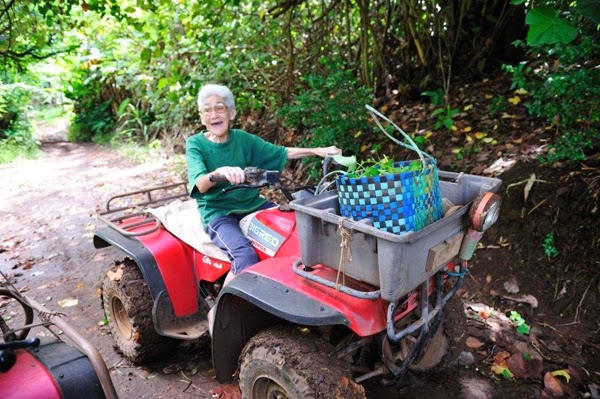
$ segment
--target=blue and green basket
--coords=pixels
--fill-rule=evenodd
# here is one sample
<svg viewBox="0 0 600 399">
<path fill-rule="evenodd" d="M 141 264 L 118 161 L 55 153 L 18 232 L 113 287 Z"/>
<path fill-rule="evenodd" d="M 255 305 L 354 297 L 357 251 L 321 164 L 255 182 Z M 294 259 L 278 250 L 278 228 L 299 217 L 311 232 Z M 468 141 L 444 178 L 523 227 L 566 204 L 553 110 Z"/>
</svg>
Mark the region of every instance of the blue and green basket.
<svg viewBox="0 0 600 399">
<path fill-rule="evenodd" d="M 384 231 L 396 234 L 401 234 L 411 231 L 417 231 L 438 220 L 444 216 L 438 170 L 436 161 L 428 154 L 421 151 L 410 137 L 394 124 L 374 109 L 367 106 L 371 113 L 388 121 L 404 135 L 410 145 L 398 141 L 387 133 L 376 118 L 374 118 L 380 128 L 398 144 L 415 151 L 419 155 L 422 167 L 418 169 L 394 174 L 385 174 L 377 176 L 353 178 L 346 175 L 337 176 L 336 183 L 340 208 L 340 215 L 357 221 L 369 219 L 374 227 Z M 398 168 L 410 166 L 410 161 L 393 163 Z"/>
</svg>

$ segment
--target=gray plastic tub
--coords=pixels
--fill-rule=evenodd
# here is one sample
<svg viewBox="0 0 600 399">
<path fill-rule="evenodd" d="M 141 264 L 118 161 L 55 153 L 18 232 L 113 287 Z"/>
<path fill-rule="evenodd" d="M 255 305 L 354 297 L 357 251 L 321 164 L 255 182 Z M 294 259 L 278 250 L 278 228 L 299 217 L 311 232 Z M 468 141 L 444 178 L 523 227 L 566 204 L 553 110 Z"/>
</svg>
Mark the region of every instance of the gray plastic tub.
<svg viewBox="0 0 600 399">
<path fill-rule="evenodd" d="M 455 205 L 463 205 L 458 210 L 417 232 L 409 232 L 399 235 L 385 232 L 371 226 L 368 221 L 355 221 L 339 217 L 339 204 L 336 190 L 326 192 L 319 195 L 292 201 L 289 206 L 295 210 L 299 235 L 302 263 L 306 266 L 321 264 L 337 270 L 340 263 L 340 249 L 341 237 L 337 232 L 340 219 L 344 219 L 341 225 L 352 232 L 350 247 L 352 254 L 352 261 L 345 260 L 343 270 L 347 275 L 380 288 L 382 298 L 389 301 L 397 301 L 443 267 L 458 255 L 463 236 L 468 226 L 468 205 L 481 193 L 488 191 L 496 192 L 501 184 L 501 179 L 439 171 L 442 197 L 451 201 Z"/>
</svg>

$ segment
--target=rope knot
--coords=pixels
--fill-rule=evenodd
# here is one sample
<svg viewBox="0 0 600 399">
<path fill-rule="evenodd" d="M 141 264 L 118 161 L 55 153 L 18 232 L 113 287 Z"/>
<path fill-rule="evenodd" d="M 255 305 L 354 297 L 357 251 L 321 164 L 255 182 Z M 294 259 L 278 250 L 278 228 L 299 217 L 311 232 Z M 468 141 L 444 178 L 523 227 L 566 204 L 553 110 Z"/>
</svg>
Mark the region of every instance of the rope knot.
<svg viewBox="0 0 600 399">
<path fill-rule="evenodd" d="M 343 225 L 344 220 L 350 220 L 342 216 L 338 222 L 338 228 L 337 233 L 341 236 L 340 249 L 340 261 L 338 267 L 338 271 L 336 279 L 336 288 L 339 292 L 340 283 L 339 285 L 340 273 L 342 276 L 342 285 L 345 285 L 345 261 L 352 262 L 352 253 L 350 243 L 352 239 L 352 233 L 351 229 L 346 229 Z"/>
</svg>

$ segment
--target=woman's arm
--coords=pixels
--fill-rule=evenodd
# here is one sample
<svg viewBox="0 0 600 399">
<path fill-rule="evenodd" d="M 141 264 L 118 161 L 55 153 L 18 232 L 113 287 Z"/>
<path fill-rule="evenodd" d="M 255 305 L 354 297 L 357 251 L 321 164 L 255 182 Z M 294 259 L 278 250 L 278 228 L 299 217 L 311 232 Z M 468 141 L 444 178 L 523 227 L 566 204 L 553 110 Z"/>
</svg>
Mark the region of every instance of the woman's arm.
<svg viewBox="0 0 600 399">
<path fill-rule="evenodd" d="M 331 146 L 327 147 L 308 148 L 288 147 L 287 150 L 287 159 L 297 159 L 302 158 L 308 156 L 316 156 L 325 157 L 331 155 L 341 155 L 342 151 L 335 146 Z"/>
<path fill-rule="evenodd" d="M 209 181 L 212 174 L 217 174 L 225 176 L 231 184 L 240 184 L 244 182 L 245 178 L 244 172 L 241 168 L 237 167 L 231 167 L 225 166 L 217 169 L 211 172 L 206 174 L 199 177 L 196 182 L 196 186 L 201 193 L 205 193 L 213 187 L 217 183 Z"/>
</svg>

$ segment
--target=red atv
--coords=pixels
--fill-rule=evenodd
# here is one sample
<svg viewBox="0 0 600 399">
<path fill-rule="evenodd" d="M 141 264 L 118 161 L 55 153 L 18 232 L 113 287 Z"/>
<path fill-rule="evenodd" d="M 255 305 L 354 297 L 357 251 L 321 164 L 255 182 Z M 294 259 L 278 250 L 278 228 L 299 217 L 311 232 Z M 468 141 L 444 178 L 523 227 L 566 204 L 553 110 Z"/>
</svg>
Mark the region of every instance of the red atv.
<svg viewBox="0 0 600 399">
<path fill-rule="evenodd" d="M 3 340 L 0 344 L 0 398 L 21 399 L 118 399 L 117 395 L 105 363 L 98 351 L 55 312 L 49 310 L 31 298 L 23 296 L 14 288 L 1 286 L 0 291 L 0 298 L 12 298 L 21 306 L 23 311 L 20 318 L 24 325 L 13 325 L 11 329 L 4 318 L 0 316 L 0 328 Z M 32 327 L 43 326 L 55 335 L 56 339 L 27 338 Z M 60 340 L 52 328 L 59 328 L 77 347 L 71 346 Z M 35 310 L 42 322 L 33 324 Z"/>
<path fill-rule="evenodd" d="M 185 182 L 112 197 L 100 217 L 110 226 L 97 232 L 94 238 L 96 248 L 115 246 L 128 256 L 109 270 L 103 285 L 103 303 L 112 333 L 121 352 L 133 361 L 144 361 L 165 353 L 179 340 L 194 340 L 207 333 L 207 314 L 213 306 L 214 324 L 212 331 L 213 366 L 219 383 L 231 381 L 238 371 L 243 398 L 365 398 L 362 381 L 375 377 L 400 378 L 409 370 L 422 371 L 441 368 L 453 363 L 463 349 L 465 316 L 459 299 L 454 296 L 463 281 L 469 261 L 483 232 L 497 220 L 501 200 L 494 193 L 502 182 L 497 179 L 440 171 L 442 197 L 454 204 L 444 218 L 419 231 L 398 235 L 376 229 L 364 221 L 354 221 L 340 217 L 336 190 L 319 193 L 304 189 L 285 196 L 293 200 L 287 205 L 249 215 L 241 224 L 257 251 L 260 261 L 233 278 L 227 285 L 222 284 L 230 268 L 229 260 L 212 247 L 208 237 L 194 237 L 203 233 L 194 201 L 188 199 Z M 254 189 L 266 186 L 281 188 L 279 172 L 246 169 L 246 184 L 228 189 Z"/>
</svg>

